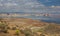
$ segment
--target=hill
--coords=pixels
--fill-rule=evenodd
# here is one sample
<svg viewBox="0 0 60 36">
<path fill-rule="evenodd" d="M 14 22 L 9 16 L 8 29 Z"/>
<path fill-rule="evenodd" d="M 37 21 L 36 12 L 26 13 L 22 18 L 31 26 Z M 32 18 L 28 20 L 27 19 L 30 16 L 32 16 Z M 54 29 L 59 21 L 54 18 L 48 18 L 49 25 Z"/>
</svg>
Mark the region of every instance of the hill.
<svg viewBox="0 0 60 36">
<path fill-rule="evenodd" d="M 26 18 L 1 18 L 0 21 L 0 36 L 60 36 L 60 24 L 51 23 L 43 22 L 39 20 L 34 20 Z"/>
</svg>

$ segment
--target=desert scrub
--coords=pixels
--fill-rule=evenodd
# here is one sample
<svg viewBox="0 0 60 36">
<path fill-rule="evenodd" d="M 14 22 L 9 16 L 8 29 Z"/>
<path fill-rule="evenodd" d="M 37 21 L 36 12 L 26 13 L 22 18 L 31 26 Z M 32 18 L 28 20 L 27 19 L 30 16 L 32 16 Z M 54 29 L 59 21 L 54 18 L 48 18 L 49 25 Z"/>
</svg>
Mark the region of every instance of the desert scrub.
<svg viewBox="0 0 60 36">
<path fill-rule="evenodd" d="M 27 29 L 24 30 L 24 32 L 25 36 L 34 36 L 32 31 L 31 30 L 27 28 Z"/>
<path fill-rule="evenodd" d="M 40 36 L 46 36 L 44 34 L 40 34 Z"/>
<path fill-rule="evenodd" d="M 12 27 L 12 30 L 16 30 L 17 28 L 16 27 Z"/>
<path fill-rule="evenodd" d="M 37 31 L 38 32 L 44 33 L 44 30 L 46 30 L 42 28 Z"/>
<path fill-rule="evenodd" d="M 0 30 L 0 32 L 7 33 L 8 33 L 8 30 L 6 29 L 2 30 Z"/>
<path fill-rule="evenodd" d="M 7 33 L 8 32 L 6 24 L 4 24 L 0 23 L 0 30 L 1 28 L 0 32 Z"/>
<path fill-rule="evenodd" d="M 16 27 L 19 27 L 17 24 Z"/>
<path fill-rule="evenodd" d="M 6 29 L 7 28 L 7 24 L 0 23 L 0 29 Z"/>
<path fill-rule="evenodd" d="M 24 30 L 21 30 L 20 28 L 20 33 L 24 34 Z"/>
<path fill-rule="evenodd" d="M 1 29 L 0 32 L 1 34 L 1 32 L 4 33 L 8 33 L 8 29 L 4 28 L 5 29 Z"/>
<path fill-rule="evenodd" d="M 17 29 L 15 33 L 15 35 L 19 36 L 19 32 L 21 31 Z"/>
<path fill-rule="evenodd" d="M 59 33 L 60 31 L 59 32 L 60 29 L 56 26 L 58 25 L 50 24 L 45 28 L 45 32 L 48 33 L 52 34 Z"/>
<path fill-rule="evenodd" d="M 10 29 L 10 27 L 7 27 L 7 29 Z"/>
</svg>

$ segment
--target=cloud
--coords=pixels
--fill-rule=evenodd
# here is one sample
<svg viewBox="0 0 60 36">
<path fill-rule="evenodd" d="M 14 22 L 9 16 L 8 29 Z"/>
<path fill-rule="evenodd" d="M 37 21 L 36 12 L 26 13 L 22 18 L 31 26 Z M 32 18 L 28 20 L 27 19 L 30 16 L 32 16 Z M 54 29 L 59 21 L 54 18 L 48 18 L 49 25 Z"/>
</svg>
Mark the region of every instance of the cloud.
<svg viewBox="0 0 60 36">
<path fill-rule="evenodd" d="M 0 7 L 4 5 L 0 3 Z"/>
<path fill-rule="evenodd" d="M 11 6 L 17 6 L 17 4 L 15 3 L 6 3 L 3 5 L 7 7 L 7 8 Z"/>
<path fill-rule="evenodd" d="M 3 6 L 4 8 L 2 8 L 2 11 L 3 9 L 6 11 L 10 10 L 10 11 L 18 11 L 19 12 L 19 11 L 24 11 L 24 12 L 27 12 L 28 9 L 28 12 L 33 12 L 33 11 L 37 11 L 36 8 L 39 8 L 40 6 L 44 6 L 44 5 L 37 2 L 37 0 L 16 0 L 14 1 L 14 0 L 7 0 L 7 1 L 5 1 L 3 0 L 3 4 L 2 5 L 5 5 Z M 4 9 L 5 7 L 6 9 Z"/>
<path fill-rule="evenodd" d="M 2 2 L 4 0 L 0 0 Z"/>
<path fill-rule="evenodd" d="M 60 6 L 55 6 L 55 8 L 60 8 Z"/>
<path fill-rule="evenodd" d="M 50 0 L 46 0 L 46 2 L 52 2 Z"/>
<path fill-rule="evenodd" d="M 60 12 L 59 10 L 57 10 L 59 8 L 60 9 L 59 7 L 60 7 L 60 6 L 59 7 L 58 6 L 54 6 L 53 5 L 48 7 L 41 3 L 39 3 L 37 0 L 2 0 L 3 3 L 0 3 L 0 7 L 1 9 L 0 9 L 2 12 L 39 12 L 39 13 L 46 13 L 49 12 L 49 13 L 55 12 L 57 11 Z M 48 0 L 46 0 L 47 2 Z M 58 8 L 56 9 L 56 8 Z M 0 1 L 1 2 L 1 1 Z M 2 7 L 1 7 L 2 6 Z"/>
</svg>

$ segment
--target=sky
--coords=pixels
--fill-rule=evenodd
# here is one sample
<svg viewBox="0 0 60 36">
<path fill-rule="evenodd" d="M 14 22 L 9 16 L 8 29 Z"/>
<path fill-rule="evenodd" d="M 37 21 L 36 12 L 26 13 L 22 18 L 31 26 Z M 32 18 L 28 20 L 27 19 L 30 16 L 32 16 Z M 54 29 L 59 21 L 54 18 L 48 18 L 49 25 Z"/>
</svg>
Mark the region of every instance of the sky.
<svg viewBox="0 0 60 36">
<path fill-rule="evenodd" d="M 60 0 L 0 0 L 0 12 L 30 12 L 43 13 L 60 13 Z"/>
</svg>

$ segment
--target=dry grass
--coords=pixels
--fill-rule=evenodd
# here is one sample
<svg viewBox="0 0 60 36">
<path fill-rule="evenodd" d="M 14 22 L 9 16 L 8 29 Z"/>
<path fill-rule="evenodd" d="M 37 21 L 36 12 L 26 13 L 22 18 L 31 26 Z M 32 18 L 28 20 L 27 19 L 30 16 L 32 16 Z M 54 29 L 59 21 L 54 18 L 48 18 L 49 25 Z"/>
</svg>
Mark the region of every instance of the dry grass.
<svg viewBox="0 0 60 36">
<path fill-rule="evenodd" d="M 55 36 L 59 36 L 60 32 L 60 25 L 53 23 L 55 24 L 50 23 L 42 22 L 38 20 L 34 20 L 25 18 L 2 18 L 4 19 L 0 19 L 0 22 L 6 25 L 7 26 L 5 26 L 8 32 L 9 33 L 1 33 L 0 31 L 1 34 L 0 35 L 3 36 L 53 36 L 51 35 Z M 20 35 L 14 35 L 16 34 L 16 30 L 19 30 L 18 34 Z M 54 34 L 52 34 L 53 31 Z M 0 27 L 0 29 L 1 29 L 1 28 Z M 37 30 L 36 31 L 36 29 L 37 29 Z"/>
</svg>

